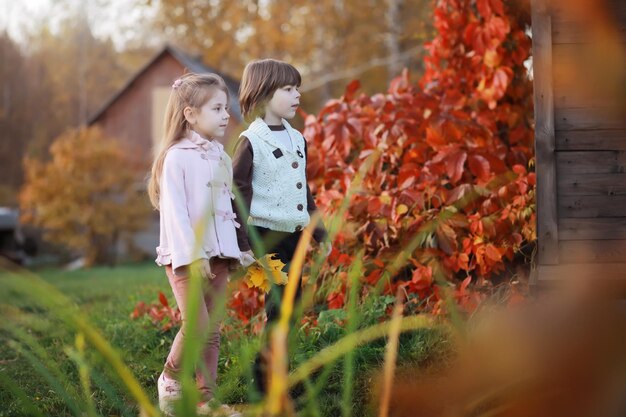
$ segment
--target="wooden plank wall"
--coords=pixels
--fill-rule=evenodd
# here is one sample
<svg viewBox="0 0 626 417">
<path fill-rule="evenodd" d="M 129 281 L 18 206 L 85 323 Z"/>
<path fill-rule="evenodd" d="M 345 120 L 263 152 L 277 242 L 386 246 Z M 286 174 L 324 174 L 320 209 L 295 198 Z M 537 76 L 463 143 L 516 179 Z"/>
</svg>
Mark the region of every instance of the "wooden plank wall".
<svg viewBox="0 0 626 417">
<path fill-rule="evenodd" d="M 618 90 L 611 92 L 602 86 L 603 68 L 585 67 L 585 62 L 592 58 L 596 46 L 584 23 L 573 20 L 564 10 L 551 9 L 552 67 L 554 106 L 554 128 L 555 144 L 554 161 L 556 168 L 556 201 L 558 217 L 558 265 L 583 263 L 608 264 L 602 269 L 612 277 L 626 277 L 626 114 L 623 101 L 626 91 L 619 91 L 620 87 L 626 89 L 626 84 L 615 86 Z M 617 31 L 622 37 L 615 42 L 626 49 L 626 0 L 609 0 L 617 17 Z M 558 272 L 557 267 L 544 268 L 544 276 Z M 561 271 L 567 270 L 573 273 L 577 268 L 564 266 Z M 537 163 L 540 177 L 543 169 L 538 158 Z M 539 258 L 539 264 L 548 265 Z"/>
</svg>

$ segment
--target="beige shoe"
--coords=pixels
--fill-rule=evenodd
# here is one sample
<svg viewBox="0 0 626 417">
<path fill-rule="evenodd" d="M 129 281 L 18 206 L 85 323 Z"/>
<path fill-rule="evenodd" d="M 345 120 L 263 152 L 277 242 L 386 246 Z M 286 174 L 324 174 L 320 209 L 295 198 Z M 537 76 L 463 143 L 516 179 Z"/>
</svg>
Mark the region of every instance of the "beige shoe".
<svg viewBox="0 0 626 417">
<path fill-rule="evenodd" d="M 227 405 L 223 404 L 219 404 L 216 400 L 213 399 L 202 403 L 198 405 L 197 410 L 198 415 L 202 416 L 221 417 L 242 417 L 242 413 Z"/>
<path fill-rule="evenodd" d="M 174 403 L 181 398 L 182 390 L 182 385 L 177 381 L 168 377 L 167 378 L 162 372 L 158 379 L 157 388 L 158 386 L 159 407 L 162 413 L 168 417 L 173 416 L 174 410 Z"/>
</svg>

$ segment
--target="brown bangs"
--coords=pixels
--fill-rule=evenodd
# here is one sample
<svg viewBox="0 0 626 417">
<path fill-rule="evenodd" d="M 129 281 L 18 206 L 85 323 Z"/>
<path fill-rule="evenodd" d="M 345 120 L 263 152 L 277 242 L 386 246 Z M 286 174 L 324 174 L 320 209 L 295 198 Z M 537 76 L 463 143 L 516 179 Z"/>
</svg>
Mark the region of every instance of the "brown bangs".
<svg viewBox="0 0 626 417">
<path fill-rule="evenodd" d="M 244 117 L 249 122 L 264 114 L 264 106 L 271 98 L 276 90 L 288 85 L 301 86 L 301 75 L 295 67 L 287 63 L 271 59 L 250 62 L 244 70 L 240 87 L 239 98 L 241 110 Z"/>
</svg>

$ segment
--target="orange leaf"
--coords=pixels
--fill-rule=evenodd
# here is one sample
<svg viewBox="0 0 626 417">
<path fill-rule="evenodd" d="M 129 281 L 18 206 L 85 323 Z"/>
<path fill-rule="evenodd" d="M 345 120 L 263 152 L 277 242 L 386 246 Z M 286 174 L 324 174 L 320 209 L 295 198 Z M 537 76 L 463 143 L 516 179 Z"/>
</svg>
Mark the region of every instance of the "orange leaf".
<svg viewBox="0 0 626 417">
<path fill-rule="evenodd" d="M 486 246 L 486 256 L 493 261 L 500 261 L 501 259 L 501 253 L 492 245 L 490 244 Z"/>
</svg>

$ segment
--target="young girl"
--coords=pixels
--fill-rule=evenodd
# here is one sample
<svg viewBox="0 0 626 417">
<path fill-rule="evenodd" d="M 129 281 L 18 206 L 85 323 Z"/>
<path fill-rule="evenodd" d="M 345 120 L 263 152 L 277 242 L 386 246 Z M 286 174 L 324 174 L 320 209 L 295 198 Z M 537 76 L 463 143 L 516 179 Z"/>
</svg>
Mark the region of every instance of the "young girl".
<svg viewBox="0 0 626 417">
<path fill-rule="evenodd" d="M 250 250 L 252 246 L 247 229 L 254 229 L 263 240 L 264 253 L 260 253 L 254 247 L 256 257 L 260 258 L 268 253 L 275 253 L 286 264 L 283 271 L 287 272 L 303 229 L 309 224 L 311 216 L 317 209 L 306 179 L 307 145 L 301 133 L 290 126 L 286 119 L 291 119 L 295 116 L 300 100 L 301 75 L 293 66 L 284 62 L 268 59 L 250 63 L 245 67 L 240 88 L 240 106 L 245 119 L 252 124 L 241 134 L 233 165 L 235 184 L 242 196 L 243 210 L 239 217 L 243 224 L 237 231 L 238 244 L 242 250 Z M 268 326 L 273 324 L 279 317 L 284 286 L 273 286 L 264 300 Z M 261 392 L 265 391 L 264 363 L 260 354 L 255 363 L 255 384 Z M 320 221 L 313 235 L 316 241 L 323 244 L 325 253 L 330 253 L 330 243 L 326 241 L 326 232 Z M 300 285 L 295 298 L 300 298 Z"/>
<path fill-rule="evenodd" d="M 200 338 L 202 345 L 201 364 L 197 365 L 196 380 L 203 399 L 197 410 L 205 414 L 215 407 L 212 400 L 216 379 L 220 338 L 218 321 L 211 316 L 218 299 L 225 296 L 225 289 L 230 269 L 239 264 L 247 265 L 254 262 L 250 252 L 243 254 L 237 244 L 236 229 L 239 225 L 232 210 L 232 167 L 230 159 L 216 138 L 223 137 L 229 120 L 228 105 L 228 92 L 224 82 L 218 75 L 189 73 L 174 82 L 166 111 L 164 140 L 153 165 L 148 190 L 152 203 L 160 212 L 160 244 L 157 250 L 157 264 L 163 266 L 182 315 L 183 324 L 174 341 L 158 381 L 159 406 L 164 413 L 171 415 L 174 401 L 181 396 L 181 385 L 177 379 L 180 373 L 184 338 Z M 188 329 L 187 307 L 191 297 L 199 297 L 198 328 Z M 191 274 L 198 274 L 203 281 L 203 294 L 189 294 L 189 283 Z M 224 415 L 240 415 L 223 404 L 220 411 Z"/>
</svg>

